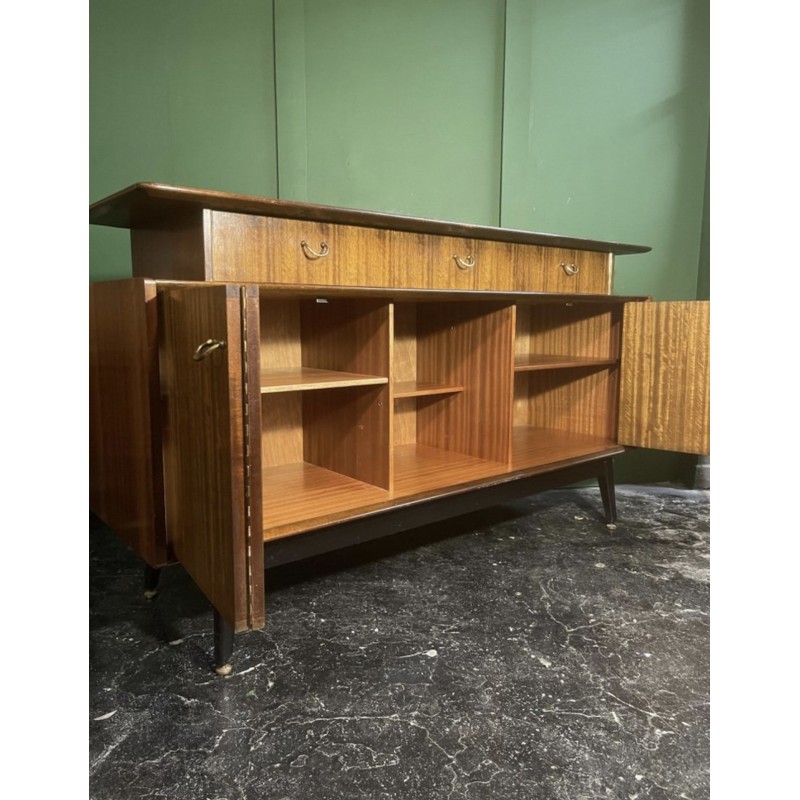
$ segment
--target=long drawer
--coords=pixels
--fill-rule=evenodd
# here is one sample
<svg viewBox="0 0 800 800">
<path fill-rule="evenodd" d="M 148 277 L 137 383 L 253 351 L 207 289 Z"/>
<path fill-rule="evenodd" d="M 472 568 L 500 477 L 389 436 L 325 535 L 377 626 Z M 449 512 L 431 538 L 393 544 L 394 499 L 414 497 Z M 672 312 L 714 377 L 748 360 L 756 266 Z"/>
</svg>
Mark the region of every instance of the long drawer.
<svg viewBox="0 0 800 800">
<path fill-rule="evenodd" d="M 208 279 L 219 281 L 237 281 L 269 283 L 460 290 L 509 291 L 608 294 L 611 289 L 610 271 L 613 257 L 607 253 L 361 227 L 284 218 L 240 214 L 212 211 L 207 221 L 206 257 L 209 263 Z"/>
</svg>

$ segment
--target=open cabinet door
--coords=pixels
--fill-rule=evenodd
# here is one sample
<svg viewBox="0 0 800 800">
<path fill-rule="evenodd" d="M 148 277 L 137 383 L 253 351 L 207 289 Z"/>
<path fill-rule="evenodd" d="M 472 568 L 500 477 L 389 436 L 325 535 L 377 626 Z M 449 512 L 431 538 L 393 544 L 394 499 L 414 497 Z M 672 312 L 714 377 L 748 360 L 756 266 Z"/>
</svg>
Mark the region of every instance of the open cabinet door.
<svg viewBox="0 0 800 800">
<path fill-rule="evenodd" d="M 243 350 L 243 336 L 247 338 L 247 316 L 253 302 L 238 286 L 215 285 L 194 287 L 159 287 L 161 326 L 161 374 L 164 399 L 164 476 L 168 540 L 179 560 L 218 612 L 237 631 L 263 625 L 263 546 L 258 529 L 258 546 L 251 547 L 252 526 L 249 464 L 245 463 L 248 403 L 246 392 L 247 349 Z"/>
<path fill-rule="evenodd" d="M 708 455 L 710 449 L 709 354 L 710 303 L 702 301 L 675 302 L 638 302 L 625 304 L 624 312 L 618 440 L 623 445 Z"/>
</svg>

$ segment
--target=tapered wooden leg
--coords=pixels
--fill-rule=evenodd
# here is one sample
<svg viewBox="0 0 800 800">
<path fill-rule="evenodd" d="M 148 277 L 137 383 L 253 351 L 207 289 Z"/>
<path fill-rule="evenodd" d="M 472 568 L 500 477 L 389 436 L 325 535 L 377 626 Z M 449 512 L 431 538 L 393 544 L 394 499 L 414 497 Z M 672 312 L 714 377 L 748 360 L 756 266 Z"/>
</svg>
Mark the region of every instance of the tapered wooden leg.
<svg viewBox="0 0 800 800">
<path fill-rule="evenodd" d="M 609 458 L 601 461 L 601 470 L 598 476 L 598 482 L 605 513 L 606 521 L 608 524 L 616 522 L 617 518 L 615 487 L 613 472 L 613 460 Z"/>
<path fill-rule="evenodd" d="M 145 564 L 144 571 L 144 597 L 149 600 L 154 598 L 158 593 L 158 585 L 160 574 L 160 568 L 151 567 L 149 564 Z"/>
<path fill-rule="evenodd" d="M 220 675 L 224 676 L 229 674 L 232 670 L 231 659 L 233 648 L 234 629 L 214 608 L 214 637 L 215 671 Z"/>
</svg>

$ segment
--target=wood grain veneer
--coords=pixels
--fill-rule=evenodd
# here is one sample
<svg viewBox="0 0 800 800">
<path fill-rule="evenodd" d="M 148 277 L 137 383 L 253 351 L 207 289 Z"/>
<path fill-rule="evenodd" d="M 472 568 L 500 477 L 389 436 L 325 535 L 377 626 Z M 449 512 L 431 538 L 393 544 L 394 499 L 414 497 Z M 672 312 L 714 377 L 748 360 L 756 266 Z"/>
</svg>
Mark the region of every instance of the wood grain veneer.
<svg viewBox="0 0 800 800">
<path fill-rule="evenodd" d="M 161 451 L 161 419 L 158 350 L 158 320 L 155 282 L 135 278 L 90 285 L 89 314 L 89 357 L 90 508 L 151 566 L 157 567 L 169 561 L 166 536 Z"/>
<path fill-rule="evenodd" d="M 572 368 L 582 366 L 610 366 L 616 363 L 616 359 L 563 355 L 533 355 L 528 354 L 516 356 L 514 368 L 516 372 L 533 371 L 539 370 Z"/>
<path fill-rule="evenodd" d="M 395 447 L 394 452 L 395 479 L 393 493 L 393 497 L 408 497 L 446 486 L 452 486 L 502 474 L 508 470 L 508 463 L 489 460 L 454 451 L 429 446 L 417 442 Z"/>
<path fill-rule="evenodd" d="M 577 368 L 517 373 L 515 381 L 514 425 L 525 425 L 615 440 L 617 427 L 616 414 L 616 401 L 618 385 L 617 367 L 607 368 Z"/>
<path fill-rule="evenodd" d="M 513 427 L 513 451 L 512 470 L 535 468 L 588 456 L 615 455 L 625 451 L 613 439 L 539 427 L 526 425 Z"/>
<path fill-rule="evenodd" d="M 148 226 L 132 228 L 131 233 L 131 248 L 132 274 L 139 277 L 191 281 L 212 280 L 211 262 L 207 248 L 209 240 L 207 214 L 190 210 L 167 219 L 155 221 Z"/>
<path fill-rule="evenodd" d="M 444 385 L 431 382 L 413 381 L 394 382 L 393 388 L 393 392 L 395 399 L 446 394 L 450 394 L 463 391 L 464 387 L 457 385 Z"/>
<path fill-rule="evenodd" d="M 160 351 L 162 379 L 166 409 L 164 432 L 164 483 L 168 533 L 177 557 L 223 618 L 238 631 L 250 627 L 253 621 L 249 600 L 246 499 L 244 399 L 242 348 L 242 305 L 238 286 L 199 286 L 195 288 L 163 289 L 159 294 L 162 338 Z M 226 342 L 224 346 L 199 362 L 192 359 L 197 346 L 210 338 Z"/>
<path fill-rule="evenodd" d="M 514 307 L 480 303 L 462 305 L 445 305 L 419 304 L 417 308 L 417 377 L 421 381 L 464 386 L 464 391 L 452 395 L 418 398 L 417 443 L 497 462 L 508 462 L 510 455 L 510 420 L 508 412 L 512 399 Z"/>
<path fill-rule="evenodd" d="M 417 384 L 417 354 L 416 303 L 392 303 L 392 344 L 391 367 L 393 408 L 392 431 L 392 446 L 416 442 L 417 434 L 416 414 L 418 409 L 415 397 L 398 397 L 395 392 L 397 386 Z"/>
<path fill-rule="evenodd" d="M 609 292 L 609 263 L 607 253 L 554 247 L 536 247 L 538 258 L 532 270 L 529 255 L 518 249 L 517 256 L 525 262 L 519 263 L 514 273 L 516 278 L 514 288 L 518 291 L 538 291 L 558 293 L 601 294 Z M 577 274 L 568 274 L 562 265 L 577 269 Z"/>
<path fill-rule="evenodd" d="M 269 467 L 263 470 L 263 516 L 265 528 L 264 535 L 265 540 L 304 529 L 304 521 L 334 518 L 345 512 L 362 507 L 387 502 L 389 495 L 388 491 L 359 481 L 337 472 L 304 462 Z"/>
<path fill-rule="evenodd" d="M 262 394 L 292 391 L 301 391 L 352 386 L 383 384 L 388 383 L 388 377 L 361 375 L 361 374 L 338 371 L 300 367 L 295 369 L 286 369 L 262 370 L 260 377 L 260 390 Z"/>
<path fill-rule="evenodd" d="M 270 396 L 262 404 L 262 442 L 266 465 L 273 466 L 304 462 L 386 489 L 391 484 L 391 463 L 390 454 L 391 408 L 389 385 L 390 357 L 390 305 L 382 300 L 336 298 L 328 302 L 318 302 L 314 299 L 272 301 L 264 294 L 261 306 L 261 391 Z M 271 395 L 285 392 L 286 400 L 273 400 Z"/>
<path fill-rule="evenodd" d="M 680 302 L 626 304 L 624 312 L 622 364 L 622 380 L 619 414 L 619 441 L 623 444 L 707 455 L 710 448 L 710 376 L 709 363 L 710 303 L 698 301 Z"/>
<path fill-rule="evenodd" d="M 558 304 L 522 303 L 517 305 L 515 352 L 519 359 L 538 356 L 563 356 L 614 361 L 619 358 L 619 340 L 622 315 L 622 307 L 616 304 L 595 303 L 591 304 L 576 304 L 568 301 Z"/>
<path fill-rule="evenodd" d="M 325 284 L 345 286 L 390 286 L 387 244 L 389 235 L 386 231 L 320 222 L 238 214 L 213 211 L 209 213 L 210 245 L 210 274 L 214 280 L 228 280 L 301 284 Z M 311 251 L 322 252 L 326 247 L 327 253 L 321 258 L 309 257 Z M 302 247 L 301 242 L 307 242 L 307 249 Z"/>
</svg>

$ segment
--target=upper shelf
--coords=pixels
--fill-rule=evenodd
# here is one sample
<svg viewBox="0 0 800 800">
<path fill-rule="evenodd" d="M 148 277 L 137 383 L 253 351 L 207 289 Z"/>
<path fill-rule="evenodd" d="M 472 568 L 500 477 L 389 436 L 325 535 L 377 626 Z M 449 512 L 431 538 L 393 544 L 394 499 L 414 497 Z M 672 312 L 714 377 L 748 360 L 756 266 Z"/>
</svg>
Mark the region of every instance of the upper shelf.
<svg viewBox="0 0 800 800">
<path fill-rule="evenodd" d="M 386 377 L 303 367 L 293 369 L 266 369 L 261 371 L 260 382 L 260 390 L 262 394 L 358 386 L 378 385 L 389 383 Z"/>
<path fill-rule="evenodd" d="M 579 367 L 596 367 L 611 366 L 618 363 L 617 359 L 564 355 L 549 355 L 528 354 L 515 356 L 515 371 L 518 372 L 572 368 Z"/>
<path fill-rule="evenodd" d="M 619 255 L 650 252 L 651 248 L 646 246 L 570 237 L 527 231 L 437 220 L 281 200 L 223 192 L 171 186 L 157 183 L 138 183 L 90 205 L 89 221 L 93 224 L 125 228 L 150 227 L 184 213 L 205 209 L 246 214 L 289 218 L 328 223 L 441 235 L 603 252 Z"/>
</svg>

